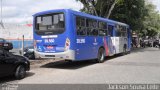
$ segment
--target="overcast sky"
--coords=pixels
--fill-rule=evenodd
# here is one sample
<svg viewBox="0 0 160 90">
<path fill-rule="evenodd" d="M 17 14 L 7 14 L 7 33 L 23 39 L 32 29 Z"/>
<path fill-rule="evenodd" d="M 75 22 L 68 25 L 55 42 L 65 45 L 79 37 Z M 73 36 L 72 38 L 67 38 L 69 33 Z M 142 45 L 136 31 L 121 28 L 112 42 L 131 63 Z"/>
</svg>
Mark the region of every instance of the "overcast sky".
<svg viewBox="0 0 160 90">
<path fill-rule="evenodd" d="M 152 1 L 154 5 L 156 5 L 157 10 L 160 12 L 160 0 L 150 0 Z"/>
<path fill-rule="evenodd" d="M 18 23 L 30 21 L 31 23 L 32 19 L 32 15 L 37 12 L 46 10 L 57 9 L 69 8 L 75 10 L 79 11 L 78 10 L 84 6 L 79 2 L 76 2 L 76 0 L 1 0 L 3 1 L 2 5 L 3 3 L 3 18 L 4 16 L 3 21 L 6 22 L 15 22 L 13 23 L 17 22 Z M 154 4 L 158 6 L 157 9 L 158 10 L 160 11 L 160 0 L 152 0 Z"/>
<path fill-rule="evenodd" d="M 64 9 L 64 8 L 76 10 L 78 11 L 79 9 L 83 7 L 83 6 L 80 2 L 76 2 L 76 0 L 2 0 L 3 2 L 2 1 L 3 11 L 3 21 L 6 22 L 18 22 L 18 23 L 30 21 L 31 23 L 32 19 L 32 15 L 38 12 L 47 10 L 56 9 Z"/>
</svg>

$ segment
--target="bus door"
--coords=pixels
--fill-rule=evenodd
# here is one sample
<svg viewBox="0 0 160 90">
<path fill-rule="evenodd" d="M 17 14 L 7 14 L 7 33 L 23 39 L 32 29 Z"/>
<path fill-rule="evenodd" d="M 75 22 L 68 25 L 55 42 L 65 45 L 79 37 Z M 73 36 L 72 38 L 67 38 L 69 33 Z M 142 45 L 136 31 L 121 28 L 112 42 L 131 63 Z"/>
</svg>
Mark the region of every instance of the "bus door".
<svg viewBox="0 0 160 90">
<path fill-rule="evenodd" d="M 114 31 L 114 26 L 112 25 L 108 25 L 108 33 L 107 40 L 109 51 L 109 56 L 111 56 L 115 54 L 115 45 L 113 44 L 115 44 Z"/>
<path fill-rule="evenodd" d="M 121 46 L 123 50 L 123 51 L 121 52 L 126 52 L 124 50 L 128 50 L 128 44 L 129 46 L 128 41 L 128 31 L 126 26 L 121 26 L 120 30 L 121 28 L 120 33 L 121 31 L 121 40 L 120 44 L 121 42 Z"/>
</svg>

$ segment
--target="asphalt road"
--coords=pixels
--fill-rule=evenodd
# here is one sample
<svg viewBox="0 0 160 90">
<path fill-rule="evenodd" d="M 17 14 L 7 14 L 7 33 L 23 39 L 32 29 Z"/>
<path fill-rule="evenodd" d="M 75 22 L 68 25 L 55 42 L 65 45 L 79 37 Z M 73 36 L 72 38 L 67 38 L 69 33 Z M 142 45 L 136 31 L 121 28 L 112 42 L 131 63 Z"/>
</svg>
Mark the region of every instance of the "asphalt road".
<svg viewBox="0 0 160 90">
<path fill-rule="evenodd" d="M 13 78 L 7 77 L 1 79 L 1 83 L 8 82 L 16 83 L 21 84 L 110 84 L 108 83 L 117 84 L 151 84 L 160 83 L 160 50 L 156 48 L 146 48 L 144 49 L 137 49 L 135 50 L 130 54 L 122 56 L 107 57 L 106 61 L 103 63 L 96 63 L 92 61 L 78 62 L 67 62 L 61 61 L 45 63 L 46 64 L 39 65 L 39 67 L 33 68 L 27 73 L 27 77 L 25 79 L 21 80 L 14 80 Z"/>
</svg>

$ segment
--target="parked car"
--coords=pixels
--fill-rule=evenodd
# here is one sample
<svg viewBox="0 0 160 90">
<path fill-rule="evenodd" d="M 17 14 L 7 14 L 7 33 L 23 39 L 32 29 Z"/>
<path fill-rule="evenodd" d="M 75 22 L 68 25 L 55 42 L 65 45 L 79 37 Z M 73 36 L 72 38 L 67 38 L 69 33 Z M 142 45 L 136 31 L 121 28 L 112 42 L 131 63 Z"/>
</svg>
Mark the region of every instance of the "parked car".
<svg viewBox="0 0 160 90">
<path fill-rule="evenodd" d="M 153 43 L 153 47 L 159 47 L 159 40 L 155 40 Z"/>
<path fill-rule="evenodd" d="M 13 49 L 13 44 L 11 42 L 7 42 L 5 39 L 1 38 L 0 39 L 0 48 L 2 48 L 8 51 Z"/>
<path fill-rule="evenodd" d="M 13 75 L 14 75 L 16 79 L 23 79 L 25 77 L 26 73 L 26 71 L 29 71 L 30 69 L 30 63 L 27 57 L 19 56 L 20 55 L 15 55 L 3 49 L 0 49 L 0 77 L 8 76 Z"/>
<path fill-rule="evenodd" d="M 24 53 L 24 56 L 30 59 L 35 59 L 34 50 L 34 46 L 27 46 L 29 47 L 25 47 L 23 53 L 24 51 L 23 55 Z M 22 55 L 22 49 L 19 51 L 20 55 Z"/>
</svg>

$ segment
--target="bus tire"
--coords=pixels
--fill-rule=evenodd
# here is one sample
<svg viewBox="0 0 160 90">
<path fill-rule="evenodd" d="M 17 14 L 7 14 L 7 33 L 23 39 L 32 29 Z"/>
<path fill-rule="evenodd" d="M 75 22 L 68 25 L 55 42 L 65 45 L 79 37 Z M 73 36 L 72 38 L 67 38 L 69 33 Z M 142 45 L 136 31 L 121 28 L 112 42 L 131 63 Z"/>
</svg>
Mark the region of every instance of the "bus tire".
<svg viewBox="0 0 160 90">
<path fill-rule="evenodd" d="M 126 55 L 127 54 L 127 50 L 125 45 L 124 44 L 123 51 L 123 55 Z"/>
<path fill-rule="evenodd" d="M 127 54 L 130 54 L 131 52 L 132 51 L 128 51 Z"/>
<path fill-rule="evenodd" d="M 103 63 L 105 58 L 105 55 L 104 50 L 105 52 L 104 48 L 100 48 L 98 51 L 97 60 L 98 63 Z"/>
</svg>

